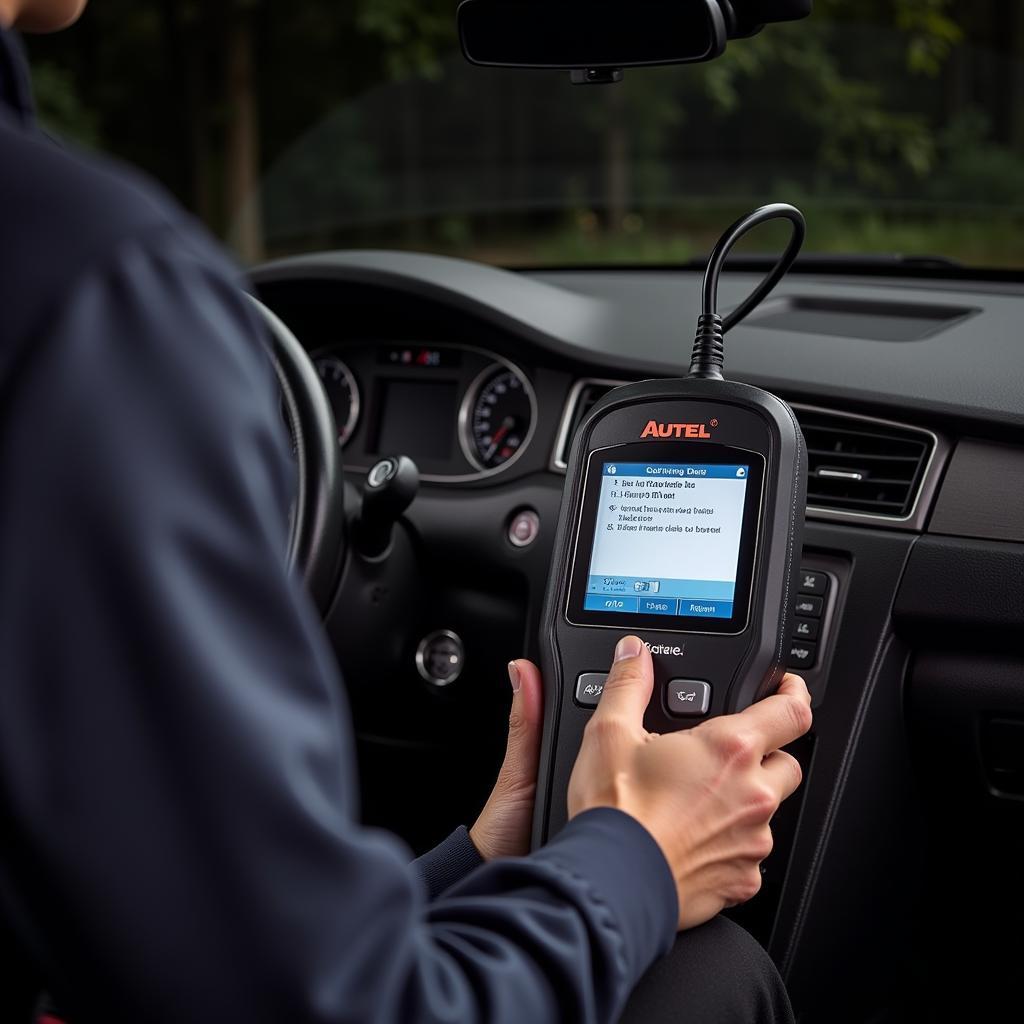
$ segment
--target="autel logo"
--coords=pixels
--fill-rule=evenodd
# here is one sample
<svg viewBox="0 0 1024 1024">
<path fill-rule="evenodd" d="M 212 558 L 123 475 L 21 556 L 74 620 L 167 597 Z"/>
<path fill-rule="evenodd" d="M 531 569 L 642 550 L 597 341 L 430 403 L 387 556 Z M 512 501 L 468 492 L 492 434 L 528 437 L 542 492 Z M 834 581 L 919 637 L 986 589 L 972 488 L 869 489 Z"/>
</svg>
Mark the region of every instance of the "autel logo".
<svg viewBox="0 0 1024 1024">
<path fill-rule="evenodd" d="M 641 439 L 650 437 L 667 438 L 708 439 L 712 436 L 706 424 L 659 423 L 653 420 L 648 422 L 641 435 Z"/>
<path fill-rule="evenodd" d="M 685 655 L 685 646 L 674 646 L 662 644 L 653 645 L 647 641 L 643 641 L 645 646 L 651 654 L 658 655 L 670 655 L 680 657 Z"/>
</svg>

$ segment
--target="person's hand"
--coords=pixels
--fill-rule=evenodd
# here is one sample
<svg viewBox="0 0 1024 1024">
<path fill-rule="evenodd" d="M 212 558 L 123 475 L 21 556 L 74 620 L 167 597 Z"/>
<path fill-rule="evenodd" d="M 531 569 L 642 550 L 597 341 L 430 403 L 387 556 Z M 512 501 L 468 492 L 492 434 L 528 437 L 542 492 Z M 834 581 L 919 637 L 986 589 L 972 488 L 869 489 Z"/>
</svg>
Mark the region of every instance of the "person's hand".
<svg viewBox="0 0 1024 1024">
<path fill-rule="evenodd" d="M 584 739 L 568 787 L 569 818 L 593 807 L 620 808 L 644 825 L 661 848 L 674 875 L 680 901 L 679 930 L 702 924 L 726 907 L 747 901 L 761 889 L 760 864 L 773 849 L 769 822 L 782 801 L 796 790 L 802 780 L 798 761 L 780 749 L 808 731 L 812 721 L 810 696 L 801 677 L 787 674 L 777 693 L 735 715 L 713 718 L 690 730 L 663 735 L 646 733 L 642 720 L 653 689 L 653 658 L 638 637 L 625 637 L 620 643 L 599 704 L 585 730 Z"/>
<path fill-rule="evenodd" d="M 497 781 L 481 814 L 470 830 L 470 837 L 484 860 L 527 854 L 529 849 L 536 785 L 542 718 L 542 684 L 539 669 L 529 661 L 519 660 L 509 664 L 509 674 L 513 692 L 506 754 Z"/>
</svg>

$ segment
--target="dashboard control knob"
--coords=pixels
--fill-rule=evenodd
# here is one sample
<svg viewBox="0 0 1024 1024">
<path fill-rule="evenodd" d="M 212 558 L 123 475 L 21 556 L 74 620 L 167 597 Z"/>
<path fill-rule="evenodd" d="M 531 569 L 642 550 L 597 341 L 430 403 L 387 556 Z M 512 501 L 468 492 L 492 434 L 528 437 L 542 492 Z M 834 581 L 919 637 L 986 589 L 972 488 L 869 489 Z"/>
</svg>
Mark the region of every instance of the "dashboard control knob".
<svg viewBox="0 0 1024 1024">
<path fill-rule="evenodd" d="M 418 492 L 419 482 L 419 472 L 415 463 L 406 456 L 396 456 L 382 459 L 369 470 L 362 496 L 362 504 L 355 532 L 355 538 L 358 549 L 365 557 L 374 558 L 383 555 L 390 546 L 394 525 L 412 502 Z"/>
<path fill-rule="evenodd" d="M 465 660 L 465 649 L 461 638 L 451 630 L 440 630 L 429 634 L 418 645 L 415 658 L 418 672 L 425 681 L 437 687 L 445 687 L 456 681 L 462 671 Z"/>
</svg>

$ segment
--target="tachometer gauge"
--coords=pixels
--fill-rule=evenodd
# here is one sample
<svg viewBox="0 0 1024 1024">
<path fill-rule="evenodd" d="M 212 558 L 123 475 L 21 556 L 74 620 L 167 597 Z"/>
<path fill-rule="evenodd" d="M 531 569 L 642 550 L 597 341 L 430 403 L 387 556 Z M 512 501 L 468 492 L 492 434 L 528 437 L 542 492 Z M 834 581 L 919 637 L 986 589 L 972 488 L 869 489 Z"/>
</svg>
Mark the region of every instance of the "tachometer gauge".
<svg viewBox="0 0 1024 1024">
<path fill-rule="evenodd" d="M 532 434 L 536 413 L 536 405 L 532 389 L 524 374 L 510 365 L 501 364 L 491 367 L 478 377 L 467 394 L 462 416 L 461 435 L 464 452 L 471 463 L 481 470 L 495 469 L 511 461 L 524 449 Z"/>
<path fill-rule="evenodd" d="M 360 409 L 360 397 L 357 383 L 350 369 L 341 359 L 333 355 L 322 355 L 314 357 L 314 363 L 329 398 L 336 424 L 339 442 L 342 446 L 348 441 L 357 426 Z"/>
</svg>

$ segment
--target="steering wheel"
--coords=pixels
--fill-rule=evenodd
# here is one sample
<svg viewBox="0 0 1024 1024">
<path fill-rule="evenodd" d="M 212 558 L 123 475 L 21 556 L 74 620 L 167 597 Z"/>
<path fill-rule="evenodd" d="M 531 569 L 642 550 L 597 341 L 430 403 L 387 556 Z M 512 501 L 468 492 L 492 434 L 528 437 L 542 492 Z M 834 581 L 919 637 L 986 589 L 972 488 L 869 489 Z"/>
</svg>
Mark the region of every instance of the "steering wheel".
<svg viewBox="0 0 1024 1024">
<path fill-rule="evenodd" d="M 322 616 L 327 614 L 345 556 L 347 543 L 343 494 L 344 486 L 341 451 L 332 410 L 316 370 L 305 349 L 281 319 L 258 300 L 249 295 L 254 307 L 270 332 L 272 361 L 281 387 L 285 417 L 292 437 L 298 470 L 298 486 L 291 519 L 288 553 L 288 567 L 301 577 Z"/>
</svg>

